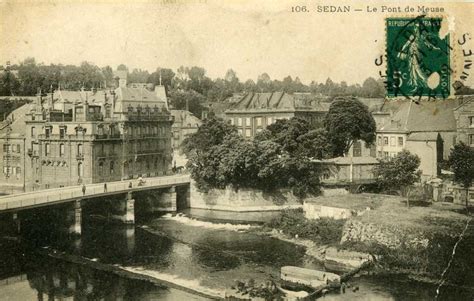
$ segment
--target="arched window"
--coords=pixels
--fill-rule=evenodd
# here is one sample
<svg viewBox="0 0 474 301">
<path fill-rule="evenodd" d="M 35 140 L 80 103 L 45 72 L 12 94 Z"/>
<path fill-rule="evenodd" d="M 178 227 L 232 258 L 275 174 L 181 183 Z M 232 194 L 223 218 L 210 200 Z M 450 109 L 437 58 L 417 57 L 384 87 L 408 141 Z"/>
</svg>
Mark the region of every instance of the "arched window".
<svg viewBox="0 0 474 301">
<path fill-rule="evenodd" d="M 31 126 L 31 137 L 34 138 L 35 138 L 36 133 L 34 125 L 32 128 Z"/>
<path fill-rule="evenodd" d="M 84 163 L 80 162 L 78 164 L 78 177 L 81 178 L 83 177 L 83 164 Z"/>
<path fill-rule="evenodd" d="M 103 169 L 103 164 L 104 166 L 103 162 L 99 162 L 99 175 L 103 175 L 104 174 Z"/>
<path fill-rule="evenodd" d="M 60 157 L 64 156 L 65 152 L 65 146 L 62 142 L 59 146 L 59 156 L 62 156 Z"/>
</svg>

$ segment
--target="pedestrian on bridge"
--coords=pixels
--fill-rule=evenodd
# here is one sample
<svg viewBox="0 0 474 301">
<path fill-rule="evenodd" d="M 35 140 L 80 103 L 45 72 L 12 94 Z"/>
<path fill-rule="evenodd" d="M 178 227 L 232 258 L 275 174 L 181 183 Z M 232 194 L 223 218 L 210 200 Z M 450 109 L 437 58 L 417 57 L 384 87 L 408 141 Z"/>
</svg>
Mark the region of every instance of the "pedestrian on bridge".
<svg viewBox="0 0 474 301">
<path fill-rule="evenodd" d="M 107 183 L 104 183 L 104 192 L 107 192 Z"/>
<path fill-rule="evenodd" d="M 85 183 L 84 185 L 83 183 L 82 188 L 83 195 L 85 195 L 86 189 Z"/>
</svg>

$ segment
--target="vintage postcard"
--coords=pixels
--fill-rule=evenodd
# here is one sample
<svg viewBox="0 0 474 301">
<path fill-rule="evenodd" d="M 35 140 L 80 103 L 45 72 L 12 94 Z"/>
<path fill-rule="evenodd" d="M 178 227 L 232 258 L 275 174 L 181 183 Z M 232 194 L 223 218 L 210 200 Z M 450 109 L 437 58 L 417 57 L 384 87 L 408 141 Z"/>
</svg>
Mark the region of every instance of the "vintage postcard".
<svg viewBox="0 0 474 301">
<path fill-rule="evenodd" d="M 474 300 L 474 1 L 274 0 L 74 0 L 24 1 L 0 0 L 0 300 L 354 300 Z"/>
</svg>

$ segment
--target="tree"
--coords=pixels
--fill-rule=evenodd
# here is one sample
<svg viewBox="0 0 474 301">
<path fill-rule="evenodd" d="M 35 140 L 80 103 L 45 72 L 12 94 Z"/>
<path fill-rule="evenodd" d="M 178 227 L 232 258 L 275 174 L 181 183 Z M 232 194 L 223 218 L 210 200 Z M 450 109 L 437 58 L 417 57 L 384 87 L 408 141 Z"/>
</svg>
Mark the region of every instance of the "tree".
<svg viewBox="0 0 474 301">
<path fill-rule="evenodd" d="M 455 145 L 449 156 L 448 163 L 454 173 L 454 181 L 461 184 L 466 191 L 466 208 L 468 207 L 469 195 L 469 189 L 471 186 L 474 179 L 474 151 L 472 148 L 461 141 L 461 142 Z"/>
<path fill-rule="evenodd" d="M 121 64 L 117 66 L 117 70 L 120 71 L 127 71 L 128 73 L 128 67 L 126 65 L 122 64 Z"/>
<path fill-rule="evenodd" d="M 178 109 L 182 110 L 187 109 L 196 116 L 199 117 L 202 115 L 202 112 L 205 108 L 204 104 L 206 100 L 204 96 L 199 93 L 192 90 L 187 91 L 179 90 L 173 90 L 169 92 L 169 100 L 171 105 L 174 109 Z"/>
<path fill-rule="evenodd" d="M 229 135 L 237 134 L 237 128 L 225 122 L 221 119 L 215 118 L 210 118 L 203 121 L 203 124 L 199 128 L 197 132 L 187 138 L 183 142 L 183 150 L 186 155 L 192 155 L 192 153 L 201 153 L 206 152 L 206 150 L 214 146 L 222 144 L 225 137 Z"/>
<path fill-rule="evenodd" d="M 332 156 L 341 156 L 346 155 L 354 142 L 358 140 L 363 140 L 367 145 L 371 145 L 375 140 L 376 123 L 366 106 L 356 99 L 350 98 L 336 98 L 331 104 L 328 112 L 324 121 L 324 125 L 327 132 L 328 141 L 330 145 Z"/>
<path fill-rule="evenodd" d="M 291 154 L 284 150 L 281 144 L 271 140 L 261 139 L 247 140 L 237 133 L 236 128 L 219 119 L 211 118 L 203 123 L 196 133 L 185 139 L 183 149 L 189 160 L 187 166 L 199 189 L 233 187 L 237 189 L 242 187 L 259 189 L 269 191 L 280 188 L 290 188 L 296 196 L 302 197 L 308 194 L 318 194 L 320 185 L 319 180 L 320 173 L 318 168 L 311 164 L 310 158 L 295 153 Z M 286 131 L 288 134 L 298 130 L 298 125 L 293 130 Z M 268 137 L 272 138 L 270 131 L 267 131 Z M 294 121 L 297 125 L 298 120 Z"/>
<path fill-rule="evenodd" d="M 381 160 L 379 165 L 374 168 L 374 173 L 376 177 L 379 187 L 385 190 L 397 190 L 402 195 L 407 196 L 409 187 L 416 182 L 420 180 L 421 171 L 417 170 L 420 164 L 420 159 L 417 155 L 413 154 L 406 150 L 403 150 L 394 157 Z"/>
</svg>

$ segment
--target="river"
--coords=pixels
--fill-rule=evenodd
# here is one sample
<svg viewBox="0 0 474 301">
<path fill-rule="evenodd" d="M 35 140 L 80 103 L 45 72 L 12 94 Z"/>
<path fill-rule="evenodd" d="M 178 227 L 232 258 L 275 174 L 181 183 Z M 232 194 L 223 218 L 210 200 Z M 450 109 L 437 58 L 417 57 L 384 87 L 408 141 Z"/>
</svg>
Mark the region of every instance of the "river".
<svg viewBox="0 0 474 301">
<path fill-rule="evenodd" d="M 259 225 L 249 222 L 249 215 L 232 216 L 228 213 L 208 213 L 190 210 L 184 215 L 175 216 L 167 215 L 147 219 L 131 227 L 116 225 L 101 221 L 84 221 L 81 238 L 73 238 L 50 227 L 37 227 L 23 238 L 27 243 L 20 244 L 15 239 L 0 239 L 0 300 L 208 300 L 207 295 L 222 296 L 239 280 L 255 279 L 256 283 L 264 283 L 271 279 L 278 279 L 280 267 L 286 265 L 323 269 L 320 263 L 305 255 L 305 248 L 252 231 Z M 344 294 L 330 293 L 320 300 L 433 300 L 436 293 L 436 285 L 413 281 L 404 276 L 377 276 L 363 275 L 350 280 L 352 287 L 359 287 L 356 292 L 349 288 Z M 441 290 L 440 300 L 472 300 L 472 291 L 446 287 Z M 141 280 L 108 270 L 108 266 L 114 270 L 127 270 L 157 281 L 153 282 Z M 240 221 L 236 224 L 224 222 L 230 218 Z M 260 221 L 270 217 L 253 216 Z M 78 259 L 72 262 L 64 257 Z M 191 216 L 200 216 L 199 220 Z"/>
</svg>

